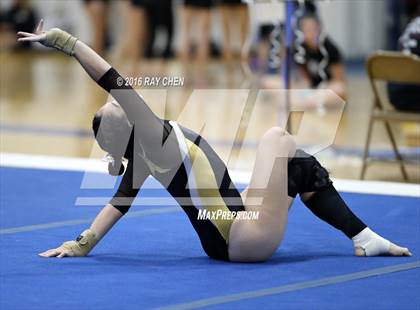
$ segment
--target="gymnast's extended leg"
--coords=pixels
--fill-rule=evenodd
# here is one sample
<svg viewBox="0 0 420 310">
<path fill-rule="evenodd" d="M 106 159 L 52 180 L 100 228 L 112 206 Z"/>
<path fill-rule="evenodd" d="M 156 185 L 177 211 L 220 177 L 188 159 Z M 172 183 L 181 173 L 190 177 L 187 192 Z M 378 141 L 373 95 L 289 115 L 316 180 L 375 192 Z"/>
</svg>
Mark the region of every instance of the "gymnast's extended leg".
<svg viewBox="0 0 420 310">
<path fill-rule="evenodd" d="M 404 256 L 412 256 L 408 249 L 396 245 L 380 236 L 374 232 L 360 219 L 353 213 L 339 194 L 334 187 L 326 169 L 321 165 L 315 157 L 308 154 L 301 150 L 298 150 L 293 158 L 289 161 L 288 168 L 288 191 L 290 196 L 294 197 L 299 193 L 302 201 L 310 210 L 316 216 L 340 231 L 353 241 L 356 256 L 372 256 L 381 255 Z"/>
</svg>

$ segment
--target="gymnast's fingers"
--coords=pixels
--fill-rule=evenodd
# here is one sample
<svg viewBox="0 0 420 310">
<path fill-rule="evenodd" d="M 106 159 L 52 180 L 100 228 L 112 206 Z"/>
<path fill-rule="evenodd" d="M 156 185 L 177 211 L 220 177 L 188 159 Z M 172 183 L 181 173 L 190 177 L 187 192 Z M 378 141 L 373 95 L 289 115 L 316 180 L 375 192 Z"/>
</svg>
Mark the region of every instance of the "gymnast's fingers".
<svg viewBox="0 0 420 310">
<path fill-rule="evenodd" d="M 42 19 L 41 19 L 36 29 L 35 33 L 39 34 L 40 33 L 43 31 L 44 20 Z"/>
<path fill-rule="evenodd" d="M 61 253 L 56 257 L 58 258 L 62 258 L 66 256 L 67 256 L 67 252 L 65 250 L 61 251 Z"/>
<path fill-rule="evenodd" d="M 403 256 L 412 256 L 412 254 L 409 250 L 408 248 L 404 248 L 403 252 Z"/>
<path fill-rule="evenodd" d="M 17 34 L 18 37 L 29 37 L 36 36 L 36 34 L 27 32 L 19 31 Z"/>
<path fill-rule="evenodd" d="M 60 254 L 60 251 L 57 249 L 52 249 L 48 250 L 37 255 L 44 257 L 54 257 Z"/>
<path fill-rule="evenodd" d="M 24 41 L 31 42 L 40 42 L 45 39 L 45 34 L 41 34 L 43 35 L 37 35 L 29 36 L 18 38 L 18 41 L 21 42 L 26 42 Z"/>
<path fill-rule="evenodd" d="M 61 253 L 57 256 L 58 258 L 69 257 L 73 257 L 75 256 L 74 252 L 70 249 L 61 249 Z"/>
</svg>

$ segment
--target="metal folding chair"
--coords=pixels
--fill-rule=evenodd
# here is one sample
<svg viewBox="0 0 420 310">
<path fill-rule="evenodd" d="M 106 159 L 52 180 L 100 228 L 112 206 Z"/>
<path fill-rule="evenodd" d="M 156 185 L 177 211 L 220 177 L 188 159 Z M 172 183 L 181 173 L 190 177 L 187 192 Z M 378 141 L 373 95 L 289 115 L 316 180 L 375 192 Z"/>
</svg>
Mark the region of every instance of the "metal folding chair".
<svg viewBox="0 0 420 310">
<path fill-rule="evenodd" d="M 420 88 L 420 58 L 414 55 L 407 55 L 402 53 L 396 52 L 379 51 L 370 56 L 366 64 L 366 68 L 374 95 L 374 104 L 369 121 L 368 132 L 363 158 L 363 163 L 361 171 L 361 179 L 364 179 L 368 163 L 373 158 L 369 156 L 369 151 L 372 135 L 373 123 L 376 121 L 384 121 L 386 132 L 390 140 L 395 157 L 400 167 L 404 180 L 408 180 L 407 172 L 404 166 L 404 162 L 396 142 L 395 136 L 390 125 L 391 122 L 420 122 L 420 113 L 406 112 L 398 111 L 388 108 L 381 98 L 377 83 L 378 81 L 393 82 L 418 83 Z"/>
</svg>

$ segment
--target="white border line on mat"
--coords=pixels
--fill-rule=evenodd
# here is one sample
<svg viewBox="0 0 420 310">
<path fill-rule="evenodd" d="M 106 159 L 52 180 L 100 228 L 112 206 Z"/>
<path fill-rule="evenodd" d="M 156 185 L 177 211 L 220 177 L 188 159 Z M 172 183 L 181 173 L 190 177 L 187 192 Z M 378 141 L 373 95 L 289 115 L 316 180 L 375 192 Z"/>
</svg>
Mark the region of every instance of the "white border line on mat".
<svg viewBox="0 0 420 310">
<path fill-rule="evenodd" d="M 94 159 L 70 157 L 49 156 L 41 155 L 34 155 L 11 153 L 0 153 L 0 166 L 9 167 L 39 169 L 73 171 L 107 173 L 107 169 L 106 164 L 99 159 Z M 393 182 L 375 181 L 367 181 L 340 179 L 333 179 L 334 183 L 337 190 L 345 192 L 371 194 L 376 194 L 396 196 L 420 197 L 420 184 L 410 184 Z M 242 184 L 247 184 L 251 176 L 251 172 L 233 170 L 230 174 L 234 182 Z"/>
</svg>

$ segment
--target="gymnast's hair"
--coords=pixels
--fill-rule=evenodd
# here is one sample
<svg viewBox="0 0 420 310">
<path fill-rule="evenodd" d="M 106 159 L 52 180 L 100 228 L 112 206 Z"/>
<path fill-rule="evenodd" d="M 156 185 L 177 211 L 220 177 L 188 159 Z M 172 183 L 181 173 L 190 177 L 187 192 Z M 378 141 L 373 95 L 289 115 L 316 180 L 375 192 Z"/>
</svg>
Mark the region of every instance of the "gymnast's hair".
<svg viewBox="0 0 420 310">
<path fill-rule="evenodd" d="M 305 12 L 298 18 L 297 23 L 297 25 L 300 30 L 302 27 L 302 22 L 306 19 L 311 19 L 317 22 L 317 23 L 321 28 L 322 24 L 322 23 L 319 17 L 316 13 L 310 12 Z"/>
<path fill-rule="evenodd" d="M 121 109 L 118 104 L 114 102 L 110 102 L 98 111 L 95 114 L 92 121 L 92 127 L 95 138 L 102 149 L 108 152 L 107 156 L 105 158 L 108 163 L 108 173 L 114 176 L 122 175 L 125 170 L 123 163 L 122 165 L 123 158 L 132 159 L 133 155 L 133 150 L 134 128 L 128 121 L 123 111 L 117 111 Z M 124 138 L 129 136 L 128 141 Z"/>
</svg>

